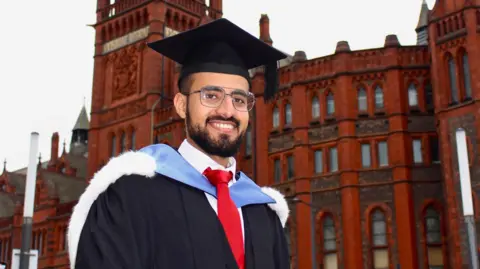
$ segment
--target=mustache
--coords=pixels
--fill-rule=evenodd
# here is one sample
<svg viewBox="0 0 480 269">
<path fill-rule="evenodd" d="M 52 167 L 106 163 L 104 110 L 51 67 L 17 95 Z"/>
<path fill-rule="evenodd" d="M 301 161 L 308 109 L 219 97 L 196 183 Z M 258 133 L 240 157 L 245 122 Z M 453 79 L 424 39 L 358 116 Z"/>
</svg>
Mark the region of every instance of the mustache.
<svg viewBox="0 0 480 269">
<path fill-rule="evenodd" d="M 206 123 L 207 121 L 207 123 L 214 120 L 225 121 L 233 122 L 232 123 L 236 126 L 234 127 L 238 127 L 240 123 L 241 122 L 233 117 L 227 118 L 226 118 L 219 116 L 214 116 L 207 118 Z"/>
</svg>

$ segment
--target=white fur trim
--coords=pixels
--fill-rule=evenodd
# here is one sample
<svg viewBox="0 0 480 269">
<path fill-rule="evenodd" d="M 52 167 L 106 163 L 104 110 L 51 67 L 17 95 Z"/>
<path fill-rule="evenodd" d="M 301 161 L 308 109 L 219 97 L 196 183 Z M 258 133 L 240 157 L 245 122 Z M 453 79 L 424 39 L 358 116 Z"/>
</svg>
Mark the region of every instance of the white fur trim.
<svg viewBox="0 0 480 269">
<path fill-rule="evenodd" d="M 276 201 L 276 203 L 272 204 L 268 204 L 269 207 L 274 211 L 275 211 L 279 218 L 283 227 L 285 227 L 289 214 L 290 210 L 286 201 L 283 194 L 277 190 L 270 187 L 261 187 L 262 191 Z"/>
<path fill-rule="evenodd" d="M 137 174 L 148 177 L 154 177 L 156 166 L 155 159 L 148 155 L 142 152 L 136 152 L 130 151 L 113 158 L 101 169 L 96 173 L 90 182 L 85 191 L 80 197 L 76 206 L 74 207 L 69 224 L 68 231 L 68 244 L 71 269 L 75 269 L 75 264 L 78 245 L 81 233 L 91 206 L 101 193 L 103 192 L 118 179 L 124 175 Z"/>
</svg>

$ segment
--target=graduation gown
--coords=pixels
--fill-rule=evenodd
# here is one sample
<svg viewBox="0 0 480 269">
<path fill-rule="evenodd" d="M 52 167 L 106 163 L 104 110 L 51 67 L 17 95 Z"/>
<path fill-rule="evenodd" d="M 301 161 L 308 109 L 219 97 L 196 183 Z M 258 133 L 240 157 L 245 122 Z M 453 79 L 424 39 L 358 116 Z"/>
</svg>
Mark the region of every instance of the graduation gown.
<svg viewBox="0 0 480 269">
<path fill-rule="evenodd" d="M 238 269 L 237 265 L 218 217 L 205 196 L 205 192 L 216 196 L 215 188 L 199 173 L 183 159 L 179 153 L 167 145 L 156 144 L 135 152 L 129 152 L 112 159 L 94 177 L 74 208 L 69 225 L 68 234 L 69 256 L 72 269 L 134 269 Z M 245 269 L 290 269 L 288 248 L 283 229 L 289 214 L 287 203 L 279 192 L 271 188 L 258 186 L 242 173 L 237 173 L 237 180 L 230 188 L 231 195 L 237 207 L 241 207 L 244 221 Z"/>
</svg>

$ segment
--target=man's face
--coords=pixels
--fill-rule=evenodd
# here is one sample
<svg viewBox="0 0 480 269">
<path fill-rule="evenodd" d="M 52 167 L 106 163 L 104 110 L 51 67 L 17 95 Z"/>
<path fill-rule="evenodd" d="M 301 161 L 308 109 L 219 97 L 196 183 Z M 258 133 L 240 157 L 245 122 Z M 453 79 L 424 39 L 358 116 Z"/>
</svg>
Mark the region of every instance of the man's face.
<svg viewBox="0 0 480 269">
<path fill-rule="evenodd" d="M 191 94 L 187 96 L 178 93 L 175 99 L 175 106 L 180 116 L 186 120 L 187 136 L 199 147 L 209 155 L 224 157 L 230 157 L 236 154 L 241 144 L 248 125 L 249 117 L 249 112 L 245 111 L 238 111 L 233 105 L 231 96 L 226 95 L 222 103 L 217 108 L 205 106 L 205 101 L 201 102 L 201 92 L 193 93 L 205 87 L 212 86 L 217 86 L 224 89 L 225 93 L 229 94 L 235 91 L 242 90 L 247 94 L 249 87 L 248 83 L 245 78 L 233 75 L 214 73 L 196 73 L 191 76 L 188 84 L 190 88 L 181 90 L 190 92 Z"/>
</svg>

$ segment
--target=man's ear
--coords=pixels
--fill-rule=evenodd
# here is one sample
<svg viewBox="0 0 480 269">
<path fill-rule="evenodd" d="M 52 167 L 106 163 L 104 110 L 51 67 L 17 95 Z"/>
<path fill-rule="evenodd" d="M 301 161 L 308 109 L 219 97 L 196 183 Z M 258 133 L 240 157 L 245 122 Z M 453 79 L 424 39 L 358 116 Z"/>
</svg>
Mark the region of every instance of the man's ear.
<svg viewBox="0 0 480 269">
<path fill-rule="evenodd" d="M 174 98 L 174 104 L 177 114 L 183 119 L 185 119 L 186 115 L 186 98 L 188 97 L 180 93 L 177 93 Z"/>
</svg>

